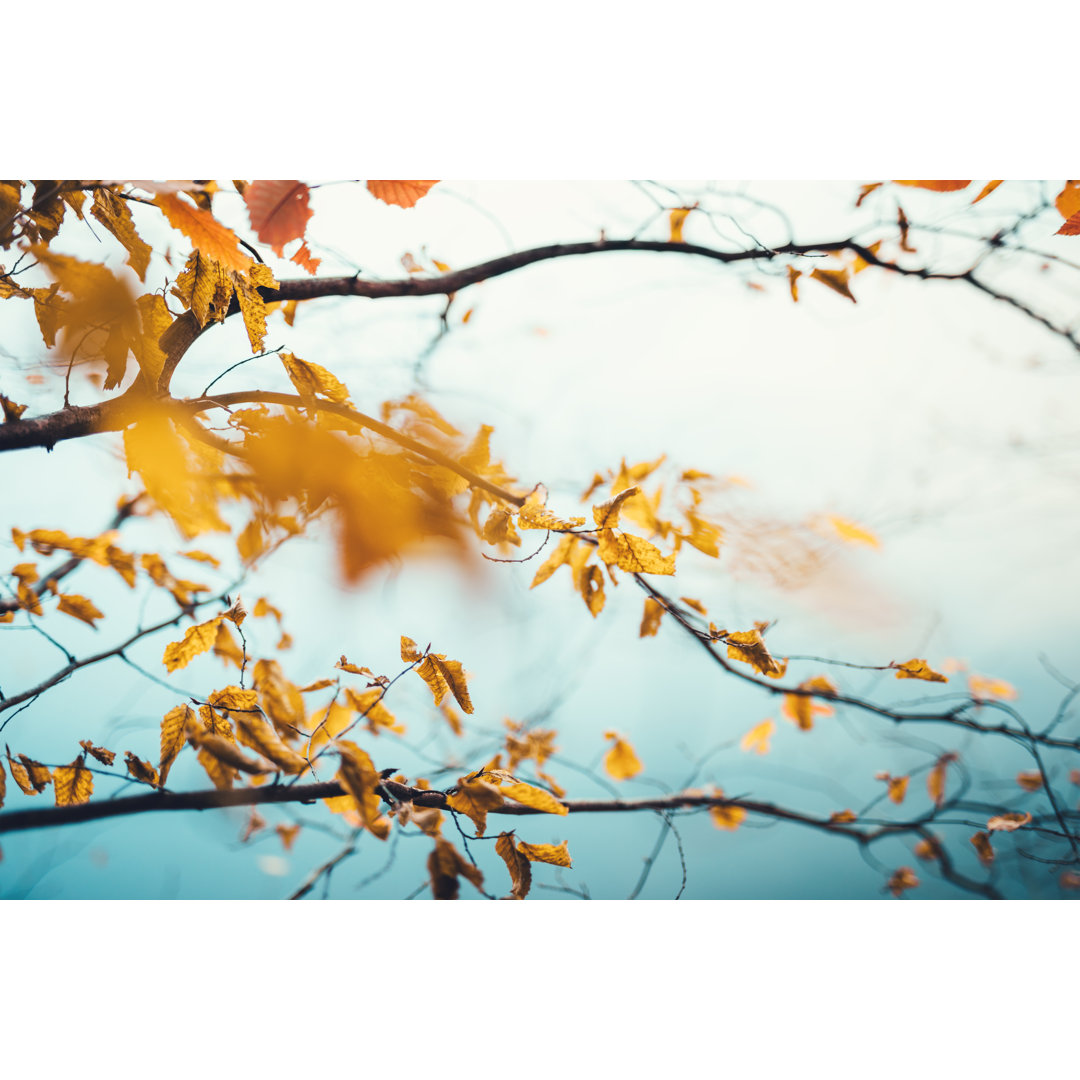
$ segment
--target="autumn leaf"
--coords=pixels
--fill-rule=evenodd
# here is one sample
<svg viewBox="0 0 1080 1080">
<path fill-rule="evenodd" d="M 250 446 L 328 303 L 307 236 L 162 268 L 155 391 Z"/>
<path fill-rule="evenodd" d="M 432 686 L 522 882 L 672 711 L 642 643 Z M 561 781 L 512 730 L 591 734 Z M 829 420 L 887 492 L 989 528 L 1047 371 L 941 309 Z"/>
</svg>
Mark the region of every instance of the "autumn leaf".
<svg viewBox="0 0 1080 1080">
<path fill-rule="evenodd" d="M 216 220 L 211 213 L 185 202 L 176 194 L 158 193 L 154 199 L 154 204 L 160 209 L 171 226 L 184 234 L 198 251 L 229 270 L 246 271 L 252 263 L 251 258 L 239 250 L 239 241 L 234 232 Z"/>
<path fill-rule="evenodd" d="M 22 792 L 27 795 L 34 795 L 42 792 L 51 779 L 50 771 L 44 766 L 28 758 L 24 755 L 19 754 L 19 762 L 13 759 L 9 748 L 5 743 L 5 749 L 10 771 L 13 779 Z"/>
<path fill-rule="evenodd" d="M 616 534 L 613 530 L 604 528 L 598 531 L 598 551 L 601 558 L 606 564 L 616 566 L 631 573 L 645 573 L 671 575 L 675 573 L 675 556 L 664 556 L 657 547 L 640 537 L 625 533 Z"/>
<path fill-rule="evenodd" d="M 781 678 L 786 671 L 787 662 L 780 664 L 773 658 L 766 645 L 760 629 L 765 624 L 761 624 L 750 631 L 723 633 L 723 639 L 728 646 L 727 653 L 728 658 L 750 664 L 758 672 L 771 678 Z"/>
<path fill-rule="evenodd" d="M 790 293 L 794 302 L 798 302 L 799 297 L 797 281 L 803 272 L 789 265 L 787 269 Z"/>
<path fill-rule="evenodd" d="M 169 672 L 186 667 L 191 660 L 213 647 L 217 637 L 217 629 L 222 620 L 223 616 L 217 616 L 205 622 L 191 627 L 185 633 L 183 639 L 179 642 L 170 643 L 165 650 L 162 661 Z"/>
<path fill-rule="evenodd" d="M 529 860 L 533 862 L 543 862 L 562 867 L 569 868 L 572 864 L 568 851 L 567 840 L 558 845 L 546 844 L 530 844 L 522 841 L 517 844 L 517 850 Z"/>
<path fill-rule="evenodd" d="M 876 775 L 876 779 L 886 782 L 888 786 L 888 796 L 890 800 L 897 804 L 902 803 L 905 797 L 910 778 L 910 776 L 906 775 L 899 777 L 894 777 L 886 772 L 881 772 Z"/>
<path fill-rule="evenodd" d="M 299 395 L 308 401 L 320 396 L 337 403 L 345 403 L 349 397 L 348 388 L 326 369 L 317 364 L 303 360 L 290 353 L 283 352 L 279 354 L 288 375 Z"/>
<path fill-rule="evenodd" d="M 688 215 L 696 207 L 682 207 L 671 210 L 669 214 L 670 240 L 671 243 L 683 243 L 683 227 Z"/>
<path fill-rule="evenodd" d="M 115 753 L 105 748 L 96 746 L 89 740 L 81 740 L 80 745 L 84 750 L 98 761 L 107 766 L 111 766 L 115 759 Z"/>
<path fill-rule="evenodd" d="M 941 842 L 935 837 L 925 837 L 918 842 L 913 850 L 916 857 L 924 861 L 931 861 L 940 859 L 942 852 Z"/>
<path fill-rule="evenodd" d="M 580 539 L 576 536 L 568 535 L 562 537 L 551 556 L 540 566 L 530 586 L 531 589 L 547 580 L 563 565 L 568 564 L 576 546 Z"/>
<path fill-rule="evenodd" d="M 744 735 L 740 742 L 740 748 L 745 752 L 754 752 L 760 755 L 768 754 L 770 748 L 769 741 L 775 730 L 775 723 L 770 719 L 766 719 L 757 725 Z"/>
<path fill-rule="evenodd" d="M 1015 700 L 1019 695 L 1014 686 L 1003 680 L 971 674 L 968 680 L 969 692 L 972 697 L 978 701 L 983 701 L 992 698 L 1003 700 Z"/>
<path fill-rule="evenodd" d="M 173 762 L 185 744 L 187 727 L 195 723 L 195 715 L 191 707 L 185 704 L 175 707 L 165 714 L 161 723 L 160 742 L 159 784 L 164 786 Z"/>
<path fill-rule="evenodd" d="M 644 603 L 644 609 L 639 631 L 639 637 L 655 636 L 658 632 L 662 616 L 666 610 L 663 604 L 651 597 L 646 597 Z"/>
<path fill-rule="evenodd" d="M 93 791 L 93 777 L 91 772 L 85 765 L 84 757 L 80 755 L 67 766 L 56 768 L 53 772 L 53 783 L 56 806 L 77 805 L 89 801 Z"/>
<path fill-rule="evenodd" d="M 391 824 L 388 818 L 381 816 L 379 811 L 381 798 L 376 792 L 380 777 L 368 754 L 352 742 L 341 740 L 336 745 L 340 755 L 340 766 L 336 778 L 341 785 L 354 799 L 364 827 L 380 840 L 386 840 L 391 830 Z"/>
<path fill-rule="evenodd" d="M 1031 813 L 1009 812 L 991 817 L 987 823 L 987 832 L 999 831 L 1012 832 L 1030 823 L 1033 819 Z"/>
<path fill-rule="evenodd" d="M 601 505 L 593 507 L 592 511 L 595 523 L 600 529 L 613 529 L 617 527 L 622 506 L 628 499 L 640 493 L 640 489 L 635 485 L 626 488 Z"/>
<path fill-rule="evenodd" d="M 643 766 L 630 743 L 613 731 L 606 731 L 603 736 L 607 739 L 612 740 L 613 744 L 605 756 L 603 762 L 606 773 L 616 780 L 629 780 L 643 771 Z"/>
<path fill-rule="evenodd" d="M 459 877 L 464 875 L 479 891 L 483 892 L 483 874 L 478 868 L 463 858 L 453 844 L 437 836 L 434 849 L 428 859 L 428 866 L 433 896 L 437 900 L 457 900 L 460 890 Z"/>
<path fill-rule="evenodd" d="M 927 791 L 935 806 L 940 806 L 944 803 L 946 771 L 948 764 L 957 760 L 957 755 L 953 753 L 947 753 L 938 758 L 927 779 Z"/>
<path fill-rule="evenodd" d="M 978 832 L 969 839 L 975 849 L 980 861 L 985 865 L 991 864 L 994 860 L 995 854 L 988 835 L 986 832 Z"/>
<path fill-rule="evenodd" d="M 524 900 L 531 888 L 531 869 L 530 860 L 515 848 L 514 843 L 515 834 L 512 832 L 499 834 L 495 848 L 496 852 L 504 861 L 510 874 L 512 883 L 512 890 L 511 897 Z"/>
<path fill-rule="evenodd" d="M 918 878 L 910 867 L 901 867 L 892 874 L 887 884 L 889 890 L 895 898 L 899 898 L 904 891 L 918 887 L 920 883 Z"/>
<path fill-rule="evenodd" d="M 433 695 L 435 705 L 439 706 L 449 689 L 461 708 L 467 713 L 474 712 L 461 663 L 457 661 L 447 661 L 444 655 L 429 653 L 415 669 L 418 675 L 425 681 Z"/>
<path fill-rule="evenodd" d="M 104 187 L 94 190 L 94 202 L 90 212 L 123 246 L 128 252 L 128 263 L 138 276 L 140 281 L 144 281 L 150 258 L 152 249 L 136 232 L 128 202 Z"/>
<path fill-rule="evenodd" d="M 982 200 L 992 193 L 1004 181 L 998 180 L 992 180 L 987 183 L 976 197 L 972 201 L 972 205 Z"/>
<path fill-rule="evenodd" d="M 1040 790 L 1043 786 L 1044 781 L 1041 772 L 1037 771 L 1023 771 L 1017 774 L 1016 779 L 1019 786 L 1025 790 L 1031 792 Z"/>
<path fill-rule="evenodd" d="M 814 269 L 809 276 L 825 285 L 842 296 L 856 303 L 856 299 L 850 290 L 848 283 L 850 276 L 850 270 L 846 268 L 838 270 L 832 270 Z"/>
<path fill-rule="evenodd" d="M 305 183 L 293 180 L 257 180 L 247 185 L 243 193 L 243 198 L 248 210 L 251 225 L 260 241 L 270 245 L 279 257 L 283 255 L 284 246 L 294 240 L 302 239 L 313 212 L 309 207 L 309 188 Z"/>
<path fill-rule="evenodd" d="M 125 754 L 125 763 L 129 774 L 137 780 L 155 786 L 159 785 L 158 773 L 149 762 L 143 761 L 128 750 Z"/>
<path fill-rule="evenodd" d="M 523 783 L 510 783 L 500 787 L 502 795 L 519 803 L 547 813 L 565 815 L 569 813 L 568 809 L 548 792 L 534 786 Z"/>
<path fill-rule="evenodd" d="M 256 712 L 236 714 L 235 719 L 237 741 L 254 750 L 288 774 L 298 774 L 307 767 L 307 761 L 284 743 L 269 722 Z"/>
<path fill-rule="evenodd" d="M 824 518 L 825 525 L 832 530 L 839 539 L 847 543 L 860 544 L 876 548 L 882 547 L 880 541 L 876 535 L 853 522 L 848 519 L 833 515 L 829 515 Z"/>
<path fill-rule="evenodd" d="M 366 185 L 370 193 L 378 199 L 388 204 L 410 209 L 440 181 L 434 180 L 369 180 Z"/>
<path fill-rule="evenodd" d="M 857 819 L 856 813 L 846 809 L 830 814 L 829 821 L 832 824 L 847 824 L 854 823 Z"/>
<path fill-rule="evenodd" d="M 970 185 L 971 180 L 894 180 L 893 182 L 899 185 L 914 187 L 941 193 L 961 190 Z"/>
<path fill-rule="evenodd" d="M 947 682 L 948 680 L 946 676 L 935 671 L 928 666 L 926 661 L 922 659 L 913 659 L 901 664 L 892 663 L 897 672 L 896 677 L 900 679 L 914 679 L 937 682 Z"/>
<path fill-rule="evenodd" d="M 76 594 L 61 594 L 59 598 L 58 610 L 74 617 L 94 627 L 94 620 L 104 617 L 103 613 L 87 598 Z"/>
<path fill-rule="evenodd" d="M 833 714 L 834 710 L 830 705 L 815 703 L 809 694 L 785 694 L 782 706 L 783 715 L 793 722 L 803 731 L 812 730 L 815 716 L 825 717 Z M 834 694 L 838 692 L 836 685 L 826 676 L 818 676 L 804 680 L 797 688 L 804 691 L 814 691 Z"/>
<path fill-rule="evenodd" d="M 729 831 L 736 831 L 746 818 L 746 809 L 736 805 L 715 805 L 710 807 L 709 813 L 715 827 L 722 830 Z M 722 797 L 724 792 L 720 789 L 716 789 L 713 794 L 717 797 Z"/>
<path fill-rule="evenodd" d="M 486 826 L 486 818 L 489 811 L 504 805 L 504 798 L 499 788 L 481 779 L 472 779 L 468 777 L 462 777 L 451 795 L 447 799 L 448 808 L 466 815 L 473 821 L 478 836 L 483 836 Z"/>
</svg>

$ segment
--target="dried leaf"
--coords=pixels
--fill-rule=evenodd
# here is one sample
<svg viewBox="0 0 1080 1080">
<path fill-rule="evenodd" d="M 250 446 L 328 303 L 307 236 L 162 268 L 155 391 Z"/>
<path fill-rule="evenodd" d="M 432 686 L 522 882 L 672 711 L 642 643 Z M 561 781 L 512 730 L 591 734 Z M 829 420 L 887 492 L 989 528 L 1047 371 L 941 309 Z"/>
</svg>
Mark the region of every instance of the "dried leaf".
<svg viewBox="0 0 1080 1080">
<path fill-rule="evenodd" d="M 144 281 L 152 250 L 139 236 L 135 229 L 130 209 L 126 201 L 107 189 L 101 188 L 94 191 L 94 202 L 90 212 L 124 247 L 128 253 L 128 263 L 138 276 L 140 281 Z"/>
<path fill-rule="evenodd" d="M 569 813 L 568 809 L 548 792 L 534 786 L 523 783 L 509 783 L 499 788 L 502 795 L 519 803 L 547 813 L 565 815 Z"/>
<path fill-rule="evenodd" d="M 1033 820 L 1031 813 L 1008 812 L 991 817 L 987 823 L 987 832 L 999 831 L 1012 832 L 1028 824 Z"/>
<path fill-rule="evenodd" d="M 195 723 L 195 713 L 188 705 L 184 704 L 175 707 L 165 714 L 161 723 L 160 740 L 159 785 L 164 786 L 173 763 L 185 744 L 187 728 Z"/>
<path fill-rule="evenodd" d="M 522 841 L 517 844 L 517 850 L 529 860 L 535 862 L 543 862 L 562 867 L 570 868 L 572 864 L 568 851 L 567 840 L 558 845 L 546 844 L 530 844 Z"/>
<path fill-rule="evenodd" d="M 847 268 L 832 270 L 814 269 L 809 275 L 812 279 L 817 280 L 842 296 L 856 303 L 856 299 L 851 292 L 848 283 L 851 271 Z"/>
<path fill-rule="evenodd" d="M 920 883 L 918 878 L 910 867 L 901 867 L 892 874 L 886 886 L 895 898 L 899 898 L 904 891 L 917 887 Z"/>
<path fill-rule="evenodd" d="M 850 810 L 845 810 L 832 813 L 828 821 L 833 824 L 849 824 L 855 822 L 857 818 L 856 814 Z"/>
<path fill-rule="evenodd" d="M 501 807 L 505 800 L 499 788 L 483 779 L 473 779 L 462 777 L 453 793 L 447 799 L 448 808 L 466 815 L 472 820 L 476 828 L 477 836 L 483 836 L 486 826 L 486 818 L 489 811 Z"/>
<path fill-rule="evenodd" d="M 975 848 L 980 861 L 985 865 L 989 865 L 994 861 L 995 853 L 991 844 L 988 833 L 984 832 L 978 832 L 972 836 L 970 841 Z"/>
<path fill-rule="evenodd" d="M 771 655 L 764 641 L 760 628 L 761 624 L 750 631 L 725 633 L 722 638 L 728 645 L 727 654 L 728 658 L 748 663 L 758 672 L 771 678 L 782 678 L 787 669 L 787 660 L 780 664 Z"/>
<path fill-rule="evenodd" d="M 598 531 L 598 552 L 602 560 L 608 565 L 612 565 L 631 573 L 645 573 L 671 575 L 675 573 L 675 556 L 664 556 L 657 547 L 640 537 L 625 533 L 616 534 L 613 530 L 604 528 Z"/>
<path fill-rule="evenodd" d="M 337 743 L 340 759 L 340 767 L 336 778 L 343 788 L 353 797 L 364 827 L 380 840 L 387 840 L 392 825 L 387 817 L 381 816 L 379 811 L 381 800 L 375 789 L 380 783 L 379 773 L 374 767 L 368 754 L 351 742 L 343 740 Z"/>
<path fill-rule="evenodd" d="M 644 603 L 644 609 L 638 637 L 656 636 L 660 626 L 661 619 L 666 610 L 663 604 L 651 597 L 646 597 Z"/>
<path fill-rule="evenodd" d="M 531 886 L 531 869 L 530 860 L 515 848 L 514 843 L 515 834 L 503 832 L 497 839 L 495 848 L 496 852 L 505 862 L 512 880 L 512 898 L 524 900 L 530 890 Z"/>
<path fill-rule="evenodd" d="M 940 806 L 944 803 L 945 791 L 946 769 L 949 764 L 957 760 L 957 755 L 953 753 L 947 753 L 939 757 L 927 778 L 927 791 L 935 806 Z"/>
<path fill-rule="evenodd" d="M 1040 790 L 1043 786 L 1044 781 L 1041 772 L 1037 771 L 1023 771 L 1017 774 L 1016 780 L 1019 786 L 1025 790 L 1031 792 Z"/>
<path fill-rule="evenodd" d="M 483 875 L 479 869 L 464 859 L 450 842 L 438 837 L 435 842 L 435 846 L 428 860 L 428 867 L 434 900 L 457 900 L 460 890 L 459 877 L 464 875 L 479 891 L 483 892 Z"/>
<path fill-rule="evenodd" d="M 283 352 L 279 354 L 290 380 L 301 397 L 309 400 L 320 396 L 339 404 L 345 403 L 349 397 L 348 389 L 335 376 L 320 365 L 300 359 L 292 354 Z"/>
<path fill-rule="evenodd" d="M 171 226 L 183 233 L 200 253 L 212 259 L 229 270 L 246 271 L 253 261 L 239 249 L 239 241 L 234 233 L 215 219 L 211 213 L 183 201 L 178 195 L 161 193 L 155 196 L 154 203 L 159 207 Z"/>
<path fill-rule="evenodd" d="M 105 617 L 88 598 L 74 594 L 61 594 L 59 598 L 58 610 L 82 621 L 93 627 L 95 619 L 99 619 Z"/>
<path fill-rule="evenodd" d="M 877 773 L 875 778 L 888 783 L 888 796 L 894 803 L 898 804 L 902 803 L 905 797 L 910 778 L 910 776 L 906 775 L 899 777 L 894 777 L 886 772 Z"/>
<path fill-rule="evenodd" d="M 158 772 L 148 762 L 144 762 L 128 750 L 125 754 L 125 764 L 130 775 L 137 780 L 155 786 L 159 786 Z"/>
<path fill-rule="evenodd" d="M 983 199 L 992 193 L 1004 181 L 998 180 L 992 180 L 987 183 L 976 197 L 972 201 L 972 205 Z"/>
<path fill-rule="evenodd" d="M 736 805 L 715 805 L 710 807 L 710 816 L 716 828 L 727 831 L 736 831 L 746 818 L 746 809 Z M 716 789 L 714 793 L 716 797 L 722 797 L 724 792 L 720 789 Z"/>
<path fill-rule="evenodd" d="M 114 752 L 105 748 L 96 746 L 89 740 L 81 740 L 80 745 L 84 751 L 106 766 L 112 766 L 116 756 Z"/>
<path fill-rule="evenodd" d="M 683 243 L 683 227 L 686 219 L 689 214 L 695 207 L 683 207 L 671 210 L 669 214 L 670 240 L 671 243 Z"/>
</svg>

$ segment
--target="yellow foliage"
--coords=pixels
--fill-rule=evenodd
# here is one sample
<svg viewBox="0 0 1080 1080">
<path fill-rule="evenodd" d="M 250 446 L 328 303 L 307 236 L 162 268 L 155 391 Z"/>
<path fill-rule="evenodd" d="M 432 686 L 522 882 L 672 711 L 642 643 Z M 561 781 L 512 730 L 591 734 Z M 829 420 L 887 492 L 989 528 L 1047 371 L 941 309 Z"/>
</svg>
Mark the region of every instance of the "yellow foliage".
<svg viewBox="0 0 1080 1080">
<path fill-rule="evenodd" d="M 802 730 L 811 730 L 815 716 L 831 716 L 834 711 L 831 706 L 814 702 L 812 697 L 807 694 L 784 694 L 782 713 Z M 826 676 L 819 676 L 804 680 L 797 688 L 806 691 L 818 691 L 830 693 L 837 693 L 837 686 Z"/>
<path fill-rule="evenodd" d="M 61 594 L 59 598 L 58 610 L 81 620 L 91 626 L 95 625 L 94 620 L 104 617 L 103 613 L 87 598 L 76 594 Z"/>
<path fill-rule="evenodd" d="M 186 667 L 191 660 L 212 648 L 216 642 L 218 628 L 223 616 L 217 616 L 207 621 L 191 627 L 186 631 L 182 640 L 168 645 L 164 651 L 163 662 L 169 672 Z"/>
<path fill-rule="evenodd" d="M 93 791 L 93 775 L 85 765 L 84 759 L 81 755 L 65 767 L 57 767 L 52 774 L 56 806 L 83 804 L 89 800 Z"/>
<path fill-rule="evenodd" d="M 349 400 L 348 388 L 332 374 L 320 365 L 300 359 L 291 353 L 282 352 L 280 357 L 290 379 L 300 396 L 306 400 L 312 400 L 320 396 L 332 402 L 344 403 Z"/>
<path fill-rule="evenodd" d="M 723 633 L 723 638 L 728 643 L 727 657 L 750 664 L 757 672 L 772 678 L 782 678 L 787 669 L 787 660 L 780 664 L 772 657 L 761 634 L 761 627 L 765 624 L 760 624 L 752 630 L 744 632 Z"/>
<path fill-rule="evenodd" d="M 613 731 L 605 731 L 604 737 L 612 741 L 612 745 L 605 756 L 603 764 L 606 772 L 615 780 L 624 780 L 632 778 L 643 771 L 643 766 L 631 744 Z"/>
<path fill-rule="evenodd" d="M 185 704 L 174 707 L 163 717 L 160 734 L 160 760 L 158 769 L 161 787 L 165 784 L 172 764 L 185 744 L 187 728 L 195 723 L 195 715 L 191 707 Z"/>
<path fill-rule="evenodd" d="M 448 808 L 464 814 L 473 821 L 478 836 L 482 836 L 486 827 L 486 820 L 488 812 L 504 805 L 504 798 L 498 787 L 481 779 L 472 779 L 468 777 L 462 777 L 447 801 Z"/>
<path fill-rule="evenodd" d="M 645 539 L 626 533 L 616 534 L 613 530 L 604 528 L 598 531 L 598 551 L 601 558 L 605 563 L 632 573 L 647 573 L 669 575 L 675 574 L 675 556 L 663 556 L 659 549 Z"/>
<path fill-rule="evenodd" d="M 512 891 L 511 896 L 515 899 L 525 899 L 531 887 L 531 870 L 530 861 L 527 856 L 517 850 L 514 845 L 515 833 L 504 833 L 497 838 L 495 851 L 505 862 L 511 877 L 512 885 Z"/>
<path fill-rule="evenodd" d="M 896 678 L 901 679 L 916 679 L 937 682 L 947 682 L 948 680 L 946 676 L 937 672 L 930 668 L 924 659 L 913 659 L 901 664 L 893 664 L 897 671 Z"/>
<path fill-rule="evenodd" d="M 511 783 L 500 787 L 502 795 L 524 805 L 552 814 L 565 815 L 570 811 L 547 791 L 525 783 Z"/>
<path fill-rule="evenodd" d="M 387 839 L 391 828 L 390 820 L 379 813 L 380 797 L 375 790 L 381 780 L 368 754 L 353 743 L 343 740 L 336 744 L 340 757 L 340 766 L 336 778 L 343 788 L 352 796 L 364 827 L 381 841 Z"/>
<path fill-rule="evenodd" d="M 535 862 L 543 862 L 562 867 L 569 868 L 572 864 L 568 851 L 568 842 L 564 841 L 558 845 L 546 844 L 530 844 L 522 841 L 517 844 L 517 850 L 529 860 Z"/>
<path fill-rule="evenodd" d="M 646 597 L 644 603 L 644 609 L 639 630 L 639 637 L 655 636 L 658 632 L 662 617 L 666 610 L 663 604 L 651 597 Z"/>
<path fill-rule="evenodd" d="M 433 896 L 437 900 L 457 900 L 460 891 L 459 876 L 465 876 L 479 891 L 483 892 L 483 874 L 478 868 L 463 858 L 453 844 L 437 836 L 434 849 L 428 859 L 428 866 Z"/>
<path fill-rule="evenodd" d="M 766 719 L 753 728 L 743 736 L 740 742 L 740 748 L 745 752 L 754 752 L 760 755 L 768 753 L 770 749 L 770 740 L 775 730 L 775 723 L 770 719 Z"/>
</svg>

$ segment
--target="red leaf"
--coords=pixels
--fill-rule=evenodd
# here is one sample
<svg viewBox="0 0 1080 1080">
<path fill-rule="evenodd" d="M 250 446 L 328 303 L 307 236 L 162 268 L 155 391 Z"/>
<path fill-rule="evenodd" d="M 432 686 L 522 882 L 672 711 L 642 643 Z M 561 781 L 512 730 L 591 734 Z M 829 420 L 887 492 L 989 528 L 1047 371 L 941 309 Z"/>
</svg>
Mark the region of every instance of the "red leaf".
<svg viewBox="0 0 1080 1080">
<path fill-rule="evenodd" d="M 276 254 L 281 256 L 285 244 L 303 237 L 312 212 L 309 206 L 309 187 L 302 182 L 293 180 L 256 180 L 245 188 L 243 197 L 248 208 L 251 225 L 260 241 L 271 245 Z"/>
<path fill-rule="evenodd" d="M 1057 231 L 1057 235 L 1064 235 L 1071 236 L 1080 235 L 1080 210 L 1069 218 Z"/>
</svg>

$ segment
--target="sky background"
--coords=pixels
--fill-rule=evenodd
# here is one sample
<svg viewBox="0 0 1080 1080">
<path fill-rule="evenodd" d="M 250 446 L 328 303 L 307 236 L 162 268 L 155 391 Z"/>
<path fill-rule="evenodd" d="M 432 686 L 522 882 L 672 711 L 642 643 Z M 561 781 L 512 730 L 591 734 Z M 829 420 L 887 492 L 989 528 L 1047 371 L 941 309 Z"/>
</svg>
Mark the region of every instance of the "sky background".
<svg viewBox="0 0 1080 1080">
<path fill-rule="evenodd" d="M 363 411 L 418 387 L 461 430 L 494 424 L 493 451 L 523 483 L 545 482 L 554 511 L 572 515 L 594 471 L 667 455 L 671 474 L 692 467 L 748 481 L 725 496 L 724 508 L 745 522 L 796 522 L 824 512 L 851 518 L 880 535 L 882 549 L 836 547 L 822 573 L 793 591 L 748 570 L 734 536 L 717 563 L 688 551 L 680 560 L 676 594 L 700 597 L 718 624 L 738 629 L 778 619 L 768 641 L 775 655 L 812 654 L 871 664 L 926 656 L 935 667 L 949 657 L 1015 685 L 1028 718 L 1045 723 L 1062 695 L 1039 656 L 1072 678 L 1080 674 L 1073 600 L 1080 593 L 1076 355 L 1066 344 L 1005 306 L 952 282 L 924 284 L 865 272 L 855 280 L 856 305 L 806 278 L 793 305 L 782 260 L 764 273 L 675 256 L 634 253 L 552 261 L 463 291 L 450 310 L 451 332 L 417 364 L 437 332 L 442 300 L 322 300 L 301 310 L 292 329 L 273 318 L 267 342 L 331 369 Z M 720 675 L 669 625 L 654 639 L 637 639 L 642 594 L 627 580 L 593 621 L 562 571 L 537 591 L 528 588 L 539 560 L 519 566 L 484 564 L 467 580 L 436 561 L 375 574 L 351 591 L 337 582 L 332 543 L 317 535 L 283 549 L 242 592 L 248 604 L 263 594 L 283 609 L 295 646 L 283 661 L 298 684 L 326 676 L 339 655 L 395 675 L 401 633 L 465 663 L 476 710 L 464 741 L 450 736 L 418 679 L 393 692 L 387 704 L 410 726 L 407 738 L 363 742 L 378 764 L 433 778 L 433 760 L 478 769 L 505 716 L 558 728 L 559 757 L 550 770 L 574 798 L 608 793 L 576 767 L 598 768 L 609 727 L 631 739 L 647 771 L 618 787 L 630 797 L 683 786 L 703 753 L 715 751 L 694 781 L 815 813 L 865 806 L 880 793 L 879 769 L 899 775 L 955 748 L 990 790 L 1020 809 L 1038 807 L 1011 779 L 1031 763 L 1017 748 L 969 740 L 948 729 L 894 730 L 848 711 L 803 734 L 779 717 L 776 701 Z M 327 815 L 301 808 L 262 811 L 271 824 L 300 821 L 305 827 L 288 853 L 270 830 L 240 846 L 246 811 L 158 815 L 4 837 L 0 895 L 43 897 L 284 897 L 340 846 Z M 642 190 L 625 183 L 444 183 L 410 213 L 383 206 L 349 183 L 317 190 L 309 235 L 324 272 L 399 277 L 405 251 L 462 266 L 536 244 L 632 234 L 665 239 L 666 221 Z M 792 827 L 749 822 L 735 833 L 720 832 L 703 815 L 679 820 L 689 898 L 876 898 L 889 870 L 916 864 L 905 841 L 876 845 L 871 865 L 848 842 Z M 64 764 L 80 737 L 156 759 L 159 718 L 181 698 L 111 660 L 50 691 L 3 732 L 13 749 Z M 0 458 L 9 524 L 96 535 L 120 489 L 133 493 L 111 435 Z M 787 240 L 785 222 L 751 198 L 782 206 L 800 242 L 843 237 L 889 217 L 887 198 L 854 211 L 856 183 L 716 184 L 730 219 L 689 216 L 685 239 L 709 245 Z M 524 820 L 518 834 L 535 842 L 568 840 L 576 865 L 561 881 L 608 899 L 630 894 L 661 825 L 642 814 Z M 404 835 L 382 877 L 356 888 L 387 863 L 388 849 L 369 837 L 333 878 L 333 897 L 402 898 L 423 882 L 427 841 Z M 167 612 L 90 567 L 72 579 L 109 615 L 96 633 L 67 619 L 62 641 L 79 653 L 122 638 L 133 620 Z M 902 193 L 909 217 L 950 229 L 980 231 L 1031 200 L 1033 188 L 1007 186 L 970 211 L 970 194 Z M 250 351 L 236 320 L 202 339 L 182 365 L 174 392 L 193 393 Z M 59 654 L 33 633 L 5 630 L 0 687 L 14 693 L 55 671 Z M 1065 275 L 1032 262 L 1001 277 L 1066 320 L 1075 314 Z M 40 371 L 43 347 L 25 307 L 1 311 L 3 348 L 27 375 Z M 1016 895 L 1043 895 L 1055 879 L 1033 864 L 1002 857 L 1001 885 Z M 683 878 L 675 842 L 669 836 L 641 896 L 671 899 Z M 274 356 L 235 370 L 217 388 L 289 389 Z M 927 689 L 860 672 L 840 684 L 888 702 L 923 697 Z M 125 524 L 121 545 L 142 552 L 177 543 L 158 519 Z M 205 657 L 170 680 L 200 697 L 224 683 L 219 662 Z M 767 716 L 778 721 L 770 755 L 741 752 L 739 737 Z M 916 239 L 921 251 L 964 268 L 962 238 Z M 131 650 L 139 663 L 161 675 L 162 634 Z M 488 845 L 472 844 L 495 892 L 506 873 Z M 273 650 L 277 627 L 244 623 L 254 651 Z M 959 896 L 920 865 L 920 898 Z M 174 767 L 176 787 L 207 786 L 192 758 Z M 71 250 L 98 259 L 114 245 L 81 238 Z M 1038 238 L 1044 250 L 1073 254 L 1065 238 Z M 557 886 L 554 870 L 537 866 L 534 882 Z M 927 796 L 918 777 L 902 813 Z M 37 413 L 56 404 L 12 393 Z M 670 182 L 692 202 L 700 183 Z M 9 785 L 9 809 L 30 803 Z"/>
</svg>

